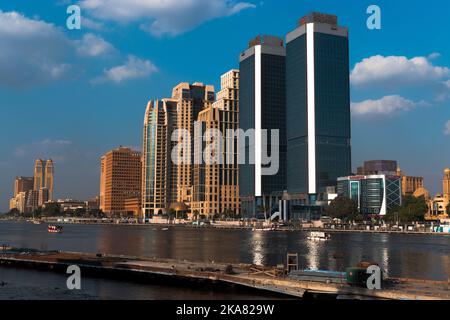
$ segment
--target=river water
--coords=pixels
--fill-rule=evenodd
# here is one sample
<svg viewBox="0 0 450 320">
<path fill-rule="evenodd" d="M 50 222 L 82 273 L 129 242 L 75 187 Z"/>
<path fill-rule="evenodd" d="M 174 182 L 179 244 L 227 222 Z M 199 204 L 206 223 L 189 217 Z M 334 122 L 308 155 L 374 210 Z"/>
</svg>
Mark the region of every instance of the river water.
<svg viewBox="0 0 450 320">
<path fill-rule="evenodd" d="M 312 242 L 307 239 L 307 232 L 277 232 L 242 230 L 229 230 L 198 228 L 171 228 L 162 231 L 161 227 L 143 226 L 89 225 L 64 225 L 64 232 L 60 234 L 48 234 L 46 224 L 39 225 L 23 222 L 0 222 L 0 244 L 7 244 L 14 247 L 83 252 L 181 259 L 196 261 L 212 261 L 230 263 L 251 263 L 263 265 L 275 265 L 285 262 L 287 252 L 299 253 L 299 264 L 301 269 L 318 269 L 344 271 L 346 267 L 353 266 L 362 261 L 370 261 L 377 262 L 388 276 L 436 280 L 447 280 L 450 276 L 450 237 L 443 236 L 395 234 L 347 233 L 333 233 L 330 242 Z M 65 275 L 54 275 L 35 271 L 6 269 L 0 268 L 0 281 L 16 284 L 18 288 L 43 287 L 39 280 L 48 283 L 60 283 L 63 279 L 55 280 Z M 124 295 L 123 286 L 114 281 L 90 279 L 86 285 L 92 289 L 85 294 L 92 298 L 119 298 Z M 179 298 L 180 289 L 143 286 L 136 284 L 127 284 L 128 288 L 134 293 L 127 296 L 134 298 Z M 215 293 L 209 291 L 183 291 L 183 298 L 213 298 Z M 221 298 L 250 298 L 251 296 L 234 292 L 222 292 L 216 294 Z M 12 293 L 1 294 L 8 291 L 0 288 L 0 299 L 10 297 Z M 108 288 L 101 295 L 101 283 Z M 20 282 L 19 278 L 28 280 Z M 19 292 L 16 297 L 21 297 Z"/>
</svg>

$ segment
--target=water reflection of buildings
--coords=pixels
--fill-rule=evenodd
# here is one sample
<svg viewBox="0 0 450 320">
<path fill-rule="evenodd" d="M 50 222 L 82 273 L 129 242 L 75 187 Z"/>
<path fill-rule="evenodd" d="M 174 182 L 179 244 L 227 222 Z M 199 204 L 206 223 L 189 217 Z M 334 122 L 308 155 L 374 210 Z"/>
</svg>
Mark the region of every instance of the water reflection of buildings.
<svg viewBox="0 0 450 320">
<path fill-rule="evenodd" d="M 253 249 L 252 254 L 253 258 L 252 260 L 254 265 L 264 265 L 263 244 L 263 243 L 265 239 L 264 235 L 262 231 L 257 231 L 252 233 L 252 235 Z"/>
<path fill-rule="evenodd" d="M 307 245 L 307 251 L 308 249 L 307 258 L 307 269 L 314 270 L 318 270 L 320 266 L 320 255 L 321 249 L 325 244 L 324 242 L 309 240 L 308 239 L 306 243 Z"/>
</svg>

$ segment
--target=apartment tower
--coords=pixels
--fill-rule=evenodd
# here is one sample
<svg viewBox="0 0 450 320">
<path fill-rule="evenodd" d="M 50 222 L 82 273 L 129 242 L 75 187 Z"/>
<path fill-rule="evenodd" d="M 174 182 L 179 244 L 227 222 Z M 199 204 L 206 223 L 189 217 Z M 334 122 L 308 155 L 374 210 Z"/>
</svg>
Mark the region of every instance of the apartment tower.
<svg viewBox="0 0 450 320">
<path fill-rule="evenodd" d="M 24 192 L 26 192 L 34 189 L 34 178 L 32 177 L 16 177 L 15 181 L 14 190 L 14 197 L 16 197 L 19 193 Z"/>
<path fill-rule="evenodd" d="M 160 215 L 166 212 L 172 202 L 176 202 L 177 189 L 176 178 L 176 170 L 177 168 L 171 160 L 171 154 L 172 146 L 171 137 L 176 124 L 176 116 L 177 104 L 175 100 L 167 99 L 149 101 L 145 114 L 143 138 L 143 155 L 142 178 L 142 213 L 144 217 L 148 217 L 154 214 Z"/>
<path fill-rule="evenodd" d="M 221 76 L 221 89 L 217 95 L 217 101 L 199 113 L 197 125 L 198 134 L 194 149 L 195 158 L 194 167 L 193 199 L 191 209 L 192 213 L 212 217 L 216 215 L 224 215 L 228 217 L 236 217 L 239 213 L 238 158 L 238 137 L 234 134 L 239 126 L 239 70 L 231 70 Z"/>
<path fill-rule="evenodd" d="M 174 140 L 177 142 L 171 152 L 173 158 L 172 161 L 176 159 L 176 170 L 177 202 L 191 203 L 192 199 L 193 173 L 194 151 L 194 123 L 197 119 L 199 114 L 202 110 L 211 106 L 215 99 L 214 87 L 210 85 L 206 85 L 197 82 L 193 84 L 185 83 L 181 83 L 174 88 L 172 92 L 172 99 L 176 104 L 176 125 L 177 135 Z"/>
<path fill-rule="evenodd" d="M 100 194 L 100 209 L 108 215 L 126 215 L 125 202 L 128 198 L 141 198 L 141 176 L 142 172 L 141 163 L 141 153 L 125 147 L 120 147 L 106 153 L 101 159 Z"/>
</svg>

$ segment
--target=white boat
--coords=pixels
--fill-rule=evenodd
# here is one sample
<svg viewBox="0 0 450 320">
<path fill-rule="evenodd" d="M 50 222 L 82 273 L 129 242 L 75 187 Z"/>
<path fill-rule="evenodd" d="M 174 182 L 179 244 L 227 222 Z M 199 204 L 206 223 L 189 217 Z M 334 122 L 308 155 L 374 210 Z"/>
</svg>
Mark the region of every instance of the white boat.
<svg viewBox="0 0 450 320">
<path fill-rule="evenodd" d="M 332 236 L 328 233 L 322 232 L 310 232 L 309 236 L 308 237 L 307 236 L 308 240 L 317 241 L 326 241 L 330 239 L 331 237 Z"/>
<path fill-rule="evenodd" d="M 277 229 L 274 227 L 266 227 L 262 228 L 253 228 L 252 231 L 274 231 Z"/>
</svg>

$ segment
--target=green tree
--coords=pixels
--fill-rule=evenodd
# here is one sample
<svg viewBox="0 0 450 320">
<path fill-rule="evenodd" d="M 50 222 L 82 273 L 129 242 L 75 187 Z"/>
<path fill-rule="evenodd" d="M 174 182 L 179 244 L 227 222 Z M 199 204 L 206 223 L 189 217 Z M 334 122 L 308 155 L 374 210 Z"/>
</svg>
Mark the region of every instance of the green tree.
<svg viewBox="0 0 450 320">
<path fill-rule="evenodd" d="M 331 217 L 340 219 L 345 220 L 350 220 L 361 219 L 363 218 L 359 215 L 358 206 L 355 201 L 345 197 L 340 196 L 340 197 L 335 198 L 325 210 L 326 214 Z"/>
<path fill-rule="evenodd" d="M 10 210 L 7 214 L 7 215 L 12 216 L 16 216 L 20 215 L 20 213 L 18 209 L 16 208 L 14 208 Z"/>
<path fill-rule="evenodd" d="M 58 203 L 54 203 L 53 202 L 45 204 L 45 207 L 42 208 L 42 215 L 49 216 L 56 216 L 60 215 L 60 206 Z"/>
<path fill-rule="evenodd" d="M 428 211 L 428 204 L 423 196 L 417 198 L 411 195 L 405 195 L 402 200 L 402 205 L 393 209 L 387 214 L 386 219 L 388 221 L 396 222 L 397 220 L 401 223 L 424 221 L 425 215 Z"/>
</svg>

